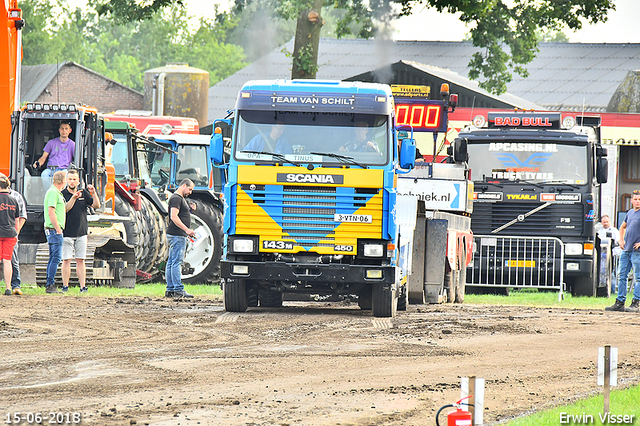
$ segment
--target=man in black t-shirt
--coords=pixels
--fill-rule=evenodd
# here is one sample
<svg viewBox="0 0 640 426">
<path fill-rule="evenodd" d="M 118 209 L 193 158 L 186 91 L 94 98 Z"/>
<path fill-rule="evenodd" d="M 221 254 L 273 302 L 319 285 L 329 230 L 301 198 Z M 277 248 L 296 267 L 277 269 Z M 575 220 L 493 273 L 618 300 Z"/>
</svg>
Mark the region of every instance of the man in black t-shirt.
<svg viewBox="0 0 640 426">
<path fill-rule="evenodd" d="M 11 295 L 12 266 L 11 261 L 14 247 L 17 241 L 17 220 L 20 216 L 20 207 L 18 203 L 10 194 L 10 181 L 5 175 L 0 173 L 0 257 L 6 286 L 5 295 Z"/>
<path fill-rule="evenodd" d="M 193 296 L 185 291 L 181 281 L 182 265 L 185 253 L 187 241 L 187 237 L 193 237 L 196 235 L 194 230 L 190 229 L 191 221 L 190 207 L 185 198 L 189 196 L 193 191 L 194 183 L 189 179 L 185 179 L 180 182 L 179 187 L 170 198 L 168 203 L 169 215 L 169 223 L 167 229 L 167 238 L 169 246 L 169 252 L 165 272 L 167 283 L 165 297 L 186 298 L 193 298 Z M 195 203 L 191 202 L 191 209 L 195 211 Z"/>
<path fill-rule="evenodd" d="M 79 175 L 77 169 L 70 169 L 67 174 L 67 187 L 61 191 L 66 203 L 65 207 L 66 211 L 66 225 L 63 231 L 64 240 L 63 244 L 62 255 L 63 262 L 62 266 L 63 292 L 68 291 L 68 287 L 71 271 L 71 261 L 75 256 L 76 264 L 76 271 L 80 285 L 80 293 L 87 293 L 86 280 L 86 267 L 85 262 L 88 236 L 87 207 L 99 208 L 100 204 L 99 198 L 95 192 L 93 185 L 87 185 L 87 189 L 79 189 Z"/>
</svg>

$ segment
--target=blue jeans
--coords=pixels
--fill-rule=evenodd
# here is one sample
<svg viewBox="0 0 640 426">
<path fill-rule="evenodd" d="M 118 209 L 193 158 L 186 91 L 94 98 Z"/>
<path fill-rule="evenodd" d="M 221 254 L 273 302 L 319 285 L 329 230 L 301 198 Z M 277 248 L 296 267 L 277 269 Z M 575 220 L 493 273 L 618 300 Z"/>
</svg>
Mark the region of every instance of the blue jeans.
<svg viewBox="0 0 640 426">
<path fill-rule="evenodd" d="M 623 251 L 620 256 L 618 270 L 618 293 L 617 300 L 618 300 L 624 303 L 626 300 L 628 275 L 631 268 L 633 266 L 635 281 L 633 298 L 640 300 L 640 250 L 636 250 L 632 251 Z"/>
<path fill-rule="evenodd" d="M 187 241 L 187 237 L 171 235 L 167 235 L 167 238 L 169 246 L 169 252 L 165 272 L 167 283 L 166 291 L 183 291 L 184 287 L 181 281 L 182 264 L 185 254 Z"/>
<path fill-rule="evenodd" d="M 41 176 L 45 192 L 51 187 L 52 183 L 52 177 L 55 172 L 60 170 L 67 171 L 67 168 L 56 168 L 48 167 L 42 171 Z"/>
<path fill-rule="evenodd" d="M 62 258 L 63 234 L 57 234 L 55 229 L 44 229 L 49 246 L 49 258 L 47 268 L 46 287 L 55 285 L 55 277 L 57 270 Z"/>
</svg>

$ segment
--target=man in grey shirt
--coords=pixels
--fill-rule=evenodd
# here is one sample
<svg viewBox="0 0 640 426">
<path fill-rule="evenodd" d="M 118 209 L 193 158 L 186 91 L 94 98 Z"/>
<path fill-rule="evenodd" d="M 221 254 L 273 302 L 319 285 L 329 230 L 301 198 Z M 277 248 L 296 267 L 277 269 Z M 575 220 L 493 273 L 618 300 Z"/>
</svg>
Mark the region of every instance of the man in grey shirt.
<svg viewBox="0 0 640 426">
<path fill-rule="evenodd" d="M 21 288 L 20 289 L 21 284 L 19 264 L 18 251 L 19 242 L 14 245 L 11 262 L 13 271 L 12 274 L 11 286 L 13 295 L 22 295 Z M 9 195 L 13 197 L 18 203 L 20 210 L 20 217 L 16 219 L 17 225 L 18 239 L 19 237 L 20 231 L 27 219 L 26 205 L 24 199 L 20 193 L 11 188 L 10 189 Z"/>
</svg>

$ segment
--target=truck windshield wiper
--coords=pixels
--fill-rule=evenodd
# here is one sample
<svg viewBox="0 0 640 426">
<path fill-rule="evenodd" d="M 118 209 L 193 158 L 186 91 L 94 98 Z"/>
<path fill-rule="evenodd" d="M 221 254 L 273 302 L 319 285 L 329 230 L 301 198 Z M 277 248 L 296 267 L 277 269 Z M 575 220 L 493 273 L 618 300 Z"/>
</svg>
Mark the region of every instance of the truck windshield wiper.
<svg viewBox="0 0 640 426">
<path fill-rule="evenodd" d="M 581 188 L 577 185 L 560 180 L 554 180 L 552 181 L 545 181 L 544 184 L 564 184 L 576 189 L 580 189 Z"/>
<path fill-rule="evenodd" d="M 488 178 L 485 176 L 483 176 L 483 181 L 488 184 L 490 184 L 496 186 L 500 188 L 502 188 L 505 186 L 500 183 L 496 182 L 489 182 L 489 178 Z"/>
<path fill-rule="evenodd" d="M 543 185 L 542 185 L 531 180 L 521 179 L 516 179 L 515 182 L 520 183 L 530 184 L 535 186 L 539 188 L 543 188 Z"/>
<path fill-rule="evenodd" d="M 319 155 L 326 156 L 337 159 L 339 161 L 344 164 L 347 164 L 356 165 L 364 169 L 365 169 L 369 168 L 367 166 L 359 163 L 353 159 L 353 157 L 332 153 L 316 152 L 309 152 L 309 154 L 314 155 Z"/>
<path fill-rule="evenodd" d="M 288 159 L 283 155 L 278 153 L 274 153 L 266 151 L 241 151 L 245 153 L 257 154 L 261 154 L 270 155 L 283 162 L 284 163 L 288 163 L 292 164 L 296 166 L 301 166 L 301 164 Z"/>
</svg>

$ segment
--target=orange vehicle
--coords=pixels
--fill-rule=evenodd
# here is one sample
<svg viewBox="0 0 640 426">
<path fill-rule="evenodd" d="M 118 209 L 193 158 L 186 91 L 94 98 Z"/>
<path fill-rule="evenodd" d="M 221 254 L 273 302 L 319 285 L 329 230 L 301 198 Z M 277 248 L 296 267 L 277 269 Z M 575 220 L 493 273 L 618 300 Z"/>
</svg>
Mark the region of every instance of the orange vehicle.
<svg viewBox="0 0 640 426">
<path fill-rule="evenodd" d="M 3 59 L 0 63 L 0 98 L 2 102 L 0 109 L 0 152 L 5 153 L 10 152 L 12 126 L 11 121 L 12 113 L 19 108 L 20 81 L 19 83 L 22 50 L 21 45 L 21 29 L 24 25 L 21 9 L 18 8 L 17 0 L 2 0 L 0 3 L 3 8 L 0 12 L 2 19 L 0 34 L 0 55 Z M 0 172 L 9 175 L 10 161 L 9 155 L 0 155 Z"/>
</svg>

